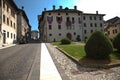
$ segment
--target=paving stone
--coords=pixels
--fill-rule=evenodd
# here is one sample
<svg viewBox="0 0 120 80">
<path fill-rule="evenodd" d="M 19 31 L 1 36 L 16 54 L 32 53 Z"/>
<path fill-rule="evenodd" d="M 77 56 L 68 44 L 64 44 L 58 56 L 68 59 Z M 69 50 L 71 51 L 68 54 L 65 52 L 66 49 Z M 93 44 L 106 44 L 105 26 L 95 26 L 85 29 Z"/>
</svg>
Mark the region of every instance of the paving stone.
<svg viewBox="0 0 120 80">
<path fill-rule="evenodd" d="M 48 43 L 47 44 L 47 45 L 51 53 L 56 60 L 60 65 L 60 67 L 64 70 L 65 74 L 69 77 L 70 80 L 120 80 L 120 67 L 116 67 L 108 69 L 104 69 L 103 71 L 103 69 L 91 68 L 86 68 L 79 65 L 75 63 L 65 55 L 61 52 L 55 48 L 56 46 L 55 47 L 52 45 Z"/>
</svg>

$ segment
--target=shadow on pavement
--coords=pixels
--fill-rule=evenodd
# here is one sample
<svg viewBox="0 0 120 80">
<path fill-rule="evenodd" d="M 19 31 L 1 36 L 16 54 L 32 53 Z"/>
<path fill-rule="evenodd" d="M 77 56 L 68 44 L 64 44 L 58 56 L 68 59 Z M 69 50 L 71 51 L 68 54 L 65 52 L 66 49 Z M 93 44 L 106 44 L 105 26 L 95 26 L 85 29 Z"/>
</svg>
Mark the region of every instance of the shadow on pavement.
<svg viewBox="0 0 120 80">
<path fill-rule="evenodd" d="M 35 40 L 31 40 L 27 43 L 31 44 L 36 43 L 41 43 L 39 39 Z"/>
</svg>

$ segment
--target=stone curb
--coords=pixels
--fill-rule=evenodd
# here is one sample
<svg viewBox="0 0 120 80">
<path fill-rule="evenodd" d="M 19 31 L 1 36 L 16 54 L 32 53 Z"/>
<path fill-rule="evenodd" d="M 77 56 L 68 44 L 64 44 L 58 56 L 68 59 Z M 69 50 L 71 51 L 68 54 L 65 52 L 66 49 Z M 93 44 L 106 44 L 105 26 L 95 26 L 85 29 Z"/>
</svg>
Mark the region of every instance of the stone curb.
<svg viewBox="0 0 120 80">
<path fill-rule="evenodd" d="M 1 47 L 0 48 L 0 49 L 4 49 L 10 47 L 17 45 L 18 44 L 11 44 L 9 45 L 5 45 Z"/>
<path fill-rule="evenodd" d="M 76 59 L 71 56 L 66 52 L 58 47 L 55 48 L 57 49 L 61 52 L 65 54 L 66 56 L 76 63 L 84 67 L 95 68 L 101 68 L 106 69 L 120 66 L 120 61 L 119 63 L 111 64 L 96 64 L 86 63 L 78 62 L 80 61 Z"/>
</svg>

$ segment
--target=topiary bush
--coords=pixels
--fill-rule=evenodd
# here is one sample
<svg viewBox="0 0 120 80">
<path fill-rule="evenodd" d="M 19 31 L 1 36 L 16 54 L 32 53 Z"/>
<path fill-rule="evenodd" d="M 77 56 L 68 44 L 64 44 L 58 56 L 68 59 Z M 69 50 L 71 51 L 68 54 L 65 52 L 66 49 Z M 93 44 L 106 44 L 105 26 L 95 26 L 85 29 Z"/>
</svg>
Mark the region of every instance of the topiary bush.
<svg viewBox="0 0 120 80">
<path fill-rule="evenodd" d="M 119 32 L 115 38 L 114 37 L 113 44 L 114 48 L 116 48 L 120 53 L 120 34 Z"/>
<path fill-rule="evenodd" d="M 67 38 L 65 38 L 61 40 L 61 44 L 71 44 L 71 41 Z"/>
<path fill-rule="evenodd" d="M 109 58 L 109 55 L 112 51 L 113 53 L 113 46 L 110 40 L 105 36 L 103 32 L 99 31 L 95 31 L 88 40 L 85 46 L 85 48 L 86 56 L 93 59 L 105 59 Z"/>
</svg>

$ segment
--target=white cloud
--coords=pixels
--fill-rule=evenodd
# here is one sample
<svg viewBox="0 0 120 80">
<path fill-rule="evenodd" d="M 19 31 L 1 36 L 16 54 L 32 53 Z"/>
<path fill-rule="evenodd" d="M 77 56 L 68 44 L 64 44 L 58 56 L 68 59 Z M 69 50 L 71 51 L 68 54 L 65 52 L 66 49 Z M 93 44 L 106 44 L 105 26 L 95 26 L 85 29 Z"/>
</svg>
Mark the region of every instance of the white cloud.
<svg viewBox="0 0 120 80">
<path fill-rule="evenodd" d="M 106 20 L 112 18 L 116 16 L 119 16 L 120 18 L 120 0 L 81 0 L 78 2 L 76 2 L 76 4 L 78 8 L 78 10 L 80 10 L 86 13 L 96 13 L 94 12 L 99 11 L 99 13 L 104 14 L 105 14 L 107 15 L 103 18 Z"/>
</svg>

